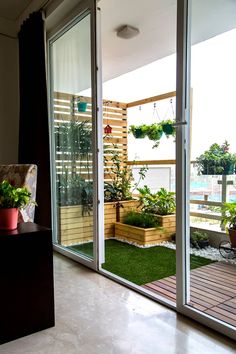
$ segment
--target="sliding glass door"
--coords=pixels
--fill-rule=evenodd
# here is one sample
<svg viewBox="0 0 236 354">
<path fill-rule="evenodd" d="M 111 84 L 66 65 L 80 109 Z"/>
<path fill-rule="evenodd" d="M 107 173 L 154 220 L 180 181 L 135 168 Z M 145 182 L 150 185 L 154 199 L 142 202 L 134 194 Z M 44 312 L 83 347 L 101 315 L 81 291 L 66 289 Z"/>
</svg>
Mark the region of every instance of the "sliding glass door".
<svg viewBox="0 0 236 354">
<path fill-rule="evenodd" d="M 51 120 L 52 150 L 52 178 L 54 205 L 54 225 L 55 245 L 56 249 L 67 255 L 80 261 L 91 267 L 96 267 L 97 259 L 97 239 L 100 225 L 98 221 L 98 200 L 99 190 L 98 186 L 99 168 L 98 169 L 100 154 L 98 133 L 99 117 L 97 113 L 99 104 L 97 96 L 98 79 L 96 45 L 97 38 L 96 33 L 96 9 L 94 1 L 83 1 L 77 17 L 53 37 L 49 40 L 50 52 L 51 82 Z"/>
<path fill-rule="evenodd" d="M 177 307 L 179 311 L 235 339 L 236 333 L 236 255 L 232 240 L 226 232 L 228 224 L 224 225 L 225 217 L 233 213 L 222 208 L 226 202 L 228 210 L 236 210 L 235 201 L 236 186 L 235 169 L 235 159 L 236 147 L 233 127 L 236 113 L 235 104 L 235 89 L 236 71 L 235 67 L 236 53 L 234 44 L 236 39 L 236 4 L 230 1 L 212 1 L 187 0 L 179 1 L 178 20 L 178 86 L 177 119 L 179 123 L 177 130 L 177 260 Z M 201 266 L 192 262 L 195 256 L 202 257 Z"/>
</svg>

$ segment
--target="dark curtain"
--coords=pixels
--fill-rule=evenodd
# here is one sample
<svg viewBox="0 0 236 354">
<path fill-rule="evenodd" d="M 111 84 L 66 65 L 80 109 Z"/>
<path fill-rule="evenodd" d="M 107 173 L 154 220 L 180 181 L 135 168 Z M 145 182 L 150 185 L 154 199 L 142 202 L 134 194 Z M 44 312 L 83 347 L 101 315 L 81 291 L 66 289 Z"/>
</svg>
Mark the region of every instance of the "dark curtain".
<svg viewBox="0 0 236 354">
<path fill-rule="evenodd" d="M 47 100 L 46 76 L 45 53 L 44 30 L 44 22 L 41 12 L 36 12 L 31 14 L 27 20 L 22 25 L 19 34 L 19 64 L 20 86 L 20 111 L 19 134 L 19 163 L 33 163 L 38 166 L 37 189 L 36 200 L 38 205 L 35 214 L 35 222 L 44 226 L 51 227 L 51 203 L 50 180 L 50 164 L 49 141 L 48 115 Z"/>
</svg>

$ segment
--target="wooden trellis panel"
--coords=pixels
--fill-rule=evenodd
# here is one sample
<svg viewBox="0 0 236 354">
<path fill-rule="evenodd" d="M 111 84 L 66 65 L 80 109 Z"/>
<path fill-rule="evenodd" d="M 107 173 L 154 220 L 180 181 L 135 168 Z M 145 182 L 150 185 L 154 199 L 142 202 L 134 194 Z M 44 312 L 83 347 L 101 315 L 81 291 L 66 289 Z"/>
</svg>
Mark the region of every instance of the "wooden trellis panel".
<svg viewBox="0 0 236 354">
<path fill-rule="evenodd" d="M 105 151 L 112 149 L 113 144 L 117 145 L 117 149 L 125 162 L 127 159 L 127 104 L 113 101 L 103 100 L 103 129 L 107 125 L 112 126 L 112 133 L 108 136 L 104 136 L 104 155 L 108 161 L 104 175 L 105 179 L 109 179 L 107 168 L 109 169 L 109 162 L 110 154 Z M 54 94 L 54 105 L 53 109 L 54 113 L 54 126 L 58 127 L 63 124 L 68 123 L 71 121 L 76 121 L 80 122 L 85 121 L 92 124 L 92 113 L 91 98 L 87 97 L 83 97 L 82 100 L 87 103 L 87 107 L 86 112 L 78 112 L 77 107 L 77 103 L 79 96 L 56 92 Z M 63 173 L 63 168 L 67 168 L 70 172 L 70 163 L 69 154 L 61 153 L 59 147 L 56 151 L 56 172 L 59 174 Z M 91 160 L 87 163 L 92 166 L 89 170 L 90 176 L 87 175 L 87 170 L 81 161 L 78 161 L 77 170 L 84 178 L 92 180 L 92 170 L 93 162 L 91 155 Z"/>
</svg>

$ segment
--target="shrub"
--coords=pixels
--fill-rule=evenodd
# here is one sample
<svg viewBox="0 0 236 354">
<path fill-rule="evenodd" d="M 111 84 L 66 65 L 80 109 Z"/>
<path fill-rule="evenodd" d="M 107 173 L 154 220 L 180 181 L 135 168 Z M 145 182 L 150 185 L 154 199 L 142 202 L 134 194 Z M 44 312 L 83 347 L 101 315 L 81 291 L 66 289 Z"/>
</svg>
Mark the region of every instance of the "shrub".
<svg viewBox="0 0 236 354">
<path fill-rule="evenodd" d="M 140 194 L 139 198 L 142 209 L 145 213 L 151 213 L 161 215 L 169 215 L 174 213 L 176 208 L 175 196 L 175 192 L 168 192 L 165 188 L 161 188 L 158 192 L 154 193 L 151 193 L 150 188 L 145 185 L 143 188 L 138 188 L 138 190 Z"/>
</svg>

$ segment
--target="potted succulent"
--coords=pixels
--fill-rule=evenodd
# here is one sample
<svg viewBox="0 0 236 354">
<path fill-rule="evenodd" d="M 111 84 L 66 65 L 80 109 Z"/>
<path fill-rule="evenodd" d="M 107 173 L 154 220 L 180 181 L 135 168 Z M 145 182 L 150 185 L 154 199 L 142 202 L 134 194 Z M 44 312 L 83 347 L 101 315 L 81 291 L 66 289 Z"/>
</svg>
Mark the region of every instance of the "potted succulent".
<svg viewBox="0 0 236 354">
<path fill-rule="evenodd" d="M 146 212 L 129 211 L 124 217 L 122 222 L 115 222 L 115 237 L 122 240 L 134 243 L 140 245 L 144 246 L 153 245 L 157 244 L 163 241 L 169 241 L 169 236 L 165 229 L 160 226 L 160 222 L 157 216 L 152 214 L 144 213 Z"/>
<path fill-rule="evenodd" d="M 197 248 L 201 248 L 201 249 L 209 246 L 209 238 L 206 232 L 200 231 L 201 230 L 197 230 L 192 232 L 190 238 L 190 242 L 192 246 L 193 247 Z"/>
<path fill-rule="evenodd" d="M 139 203 L 141 210 L 145 213 L 152 214 L 156 215 L 160 223 L 160 225 L 166 229 L 170 235 L 175 233 L 175 211 L 176 207 L 175 194 L 176 193 L 168 191 L 164 188 L 162 188 L 155 193 L 151 193 L 151 191 L 149 187 L 145 185 L 143 188 L 138 188 L 139 194 L 140 192 L 139 199 Z"/>
<path fill-rule="evenodd" d="M 230 240 L 231 243 L 233 247 L 236 247 L 236 202 L 232 202 L 234 203 L 224 203 L 222 209 L 222 216 L 221 220 L 223 225 L 226 226 L 226 229 L 229 234 Z"/>
<path fill-rule="evenodd" d="M 19 209 L 20 209 L 31 203 L 35 203 L 30 198 L 31 194 L 26 187 L 19 188 L 12 185 L 7 180 L 3 180 L 0 184 L 0 229 L 8 230 L 12 230 L 17 228 L 18 214 Z"/>
<path fill-rule="evenodd" d="M 212 144 L 208 150 L 207 150 L 196 159 L 196 164 L 199 174 L 206 175 L 227 175 L 235 173 L 236 155 L 229 152 L 229 144 L 226 140 L 222 145 L 216 143 Z"/>
</svg>

